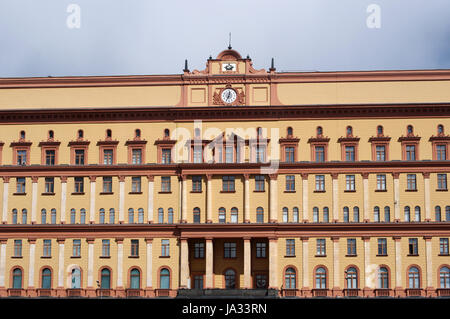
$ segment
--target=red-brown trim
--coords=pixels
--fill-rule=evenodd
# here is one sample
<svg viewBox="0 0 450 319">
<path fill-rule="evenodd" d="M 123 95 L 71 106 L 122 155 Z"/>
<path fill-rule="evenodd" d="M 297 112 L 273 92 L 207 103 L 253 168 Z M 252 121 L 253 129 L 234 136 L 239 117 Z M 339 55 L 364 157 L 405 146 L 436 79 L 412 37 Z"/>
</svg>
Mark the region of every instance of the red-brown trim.
<svg viewBox="0 0 450 319">
<path fill-rule="evenodd" d="M 172 272 L 173 274 L 171 267 L 170 267 L 166 265 L 163 265 L 159 267 L 157 271 L 157 285 L 155 286 L 159 287 L 156 289 L 163 289 L 160 286 L 160 274 L 161 270 L 165 268 L 169 270 L 169 289 L 172 289 L 172 285 L 173 277 Z"/>
<path fill-rule="evenodd" d="M 315 286 L 316 280 L 316 272 L 318 268 L 324 268 L 326 272 L 325 273 L 326 277 L 325 278 L 326 280 L 325 289 L 330 289 L 329 284 L 330 277 L 329 279 L 330 274 L 328 269 L 325 265 L 321 264 L 317 265 L 316 265 L 313 270 L 312 273 L 313 276 L 312 281 L 314 283 L 313 287 L 315 288 L 312 289 L 324 289 L 322 288 L 316 288 Z"/>
<path fill-rule="evenodd" d="M 422 270 L 420 266 L 416 264 L 411 264 L 406 268 L 406 272 L 405 275 L 406 279 L 405 283 L 406 289 L 415 289 L 410 287 L 409 286 L 409 271 L 411 267 L 416 267 L 419 271 L 419 288 L 422 289 L 424 288 L 422 282 L 423 284 L 422 276 L 423 278 L 422 271 Z"/>
<path fill-rule="evenodd" d="M 348 264 L 344 269 L 344 285 L 345 289 L 349 289 L 347 283 L 347 279 L 345 273 L 349 268 L 355 268 L 357 273 L 357 285 L 356 289 L 360 289 L 361 285 L 361 280 L 360 276 L 361 272 L 358 266 L 354 264 Z M 350 256 L 354 257 L 358 255 L 347 255 L 345 256 Z"/>
</svg>

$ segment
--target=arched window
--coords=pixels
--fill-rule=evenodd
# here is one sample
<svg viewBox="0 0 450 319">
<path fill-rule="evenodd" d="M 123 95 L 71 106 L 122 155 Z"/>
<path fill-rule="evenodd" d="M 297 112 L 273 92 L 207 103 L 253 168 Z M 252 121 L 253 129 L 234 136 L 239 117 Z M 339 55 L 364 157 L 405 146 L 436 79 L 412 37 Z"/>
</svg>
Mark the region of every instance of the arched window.
<svg viewBox="0 0 450 319">
<path fill-rule="evenodd" d="M 84 137 L 84 133 L 83 130 L 79 129 L 81 130 L 78 130 L 77 137 L 78 139 L 82 139 Z"/>
<path fill-rule="evenodd" d="M 13 271 L 13 283 L 12 288 L 15 289 L 22 289 L 22 270 L 19 268 L 15 268 Z"/>
<path fill-rule="evenodd" d="M 389 206 L 385 206 L 384 211 L 385 222 L 390 222 L 390 208 Z"/>
<path fill-rule="evenodd" d="M 219 219 L 219 223 L 225 223 L 226 221 L 226 213 L 225 208 L 222 207 L 220 208 L 219 209 L 218 215 Z"/>
<path fill-rule="evenodd" d="M 378 288 L 383 289 L 388 289 L 389 287 L 389 273 L 387 268 L 385 267 L 380 267 L 378 273 Z"/>
<path fill-rule="evenodd" d="M 22 209 L 22 224 L 27 224 L 27 209 Z"/>
<path fill-rule="evenodd" d="M 435 206 L 435 221 L 440 222 L 441 220 L 441 207 L 439 206 Z"/>
<path fill-rule="evenodd" d="M 81 208 L 80 211 L 80 224 L 85 224 L 86 222 L 86 210 L 83 208 Z"/>
<path fill-rule="evenodd" d="M 450 288 L 450 268 L 446 266 L 442 267 L 441 267 L 439 272 L 440 284 L 440 288 Z"/>
<path fill-rule="evenodd" d="M 71 288 L 73 289 L 77 289 L 81 288 L 81 274 L 80 269 L 76 268 L 73 268 L 71 272 Z"/>
<path fill-rule="evenodd" d="M 46 224 L 47 218 L 46 209 L 42 209 L 41 212 L 41 224 Z"/>
<path fill-rule="evenodd" d="M 51 289 L 51 270 L 48 268 L 46 268 L 42 270 L 42 276 L 41 281 L 42 289 Z"/>
<path fill-rule="evenodd" d="M 54 139 L 54 131 L 53 130 L 49 130 L 48 133 L 48 139 Z"/>
<path fill-rule="evenodd" d="M 106 132 L 106 138 L 112 138 L 112 133 L 111 129 L 107 129 Z"/>
<path fill-rule="evenodd" d="M 288 127 L 287 130 L 287 137 L 292 137 L 293 135 L 293 131 L 292 127 Z"/>
<path fill-rule="evenodd" d="M 284 224 L 285 223 L 287 223 L 289 218 L 288 217 L 288 208 L 286 207 L 284 207 L 282 211 L 282 216 Z"/>
<path fill-rule="evenodd" d="M 320 267 L 316 269 L 315 276 L 315 288 L 318 289 L 327 289 L 326 286 L 326 270 L 322 267 Z"/>
<path fill-rule="evenodd" d="M 73 207 L 70 212 L 70 222 L 71 224 L 75 224 L 76 220 L 76 211 Z"/>
<path fill-rule="evenodd" d="M 225 273 L 225 288 L 228 289 L 232 289 L 236 288 L 236 275 L 234 270 L 232 269 L 228 269 Z"/>
<path fill-rule="evenodd" d="M 316 129 L 316 133 L 317 137 L 321 137 L 323 134 L 323 128 L 320 126 L 319 125 Z"/>
<path fill-rule="evenodd" d="M 140 138 L 141 136 L 141 130 L 140 129 L 136 129 L 135 132 L 135 138 Z"/>
<path fill-rule="evenodd" d="M 351 267 L 346 270 L 345 275 L 347 285 L 347 289 L 358 289 L 358 276 L 356 268 L 352 267 Z"/>
<path fill-rule="evenodd" d="M 449 222 L 450 222 L 450 206 L 446 206 L 446 221 Z"/>
<path fill-rule="evenodd" d="M 328 223 L 329 221 L 329 209 L 328 207 L 324 207 L 323 210 L 323 222 L 324 222 Z"/>
<path fill-rule="evenodd" d="M 103 289 L 110 289 L 110 284 L 111 274 L 109 269 L 105 268 L 101 270 L 101 284 L 100 288 Z"/>
<path fill-rule="evenodd" d="M 416 267 L 410 267 L 408 273 L 409 284 L 409 288 L 413 289 L 417 289 L 420 288 L 420 273 L 418 268 Z"/>
<path fill-rule="evenodd" d="M 18 222 L 18 213 L 17 209 L 13 209 L 12 212 L 12 224 L 17 224 Z"/>
<path fill-rule="evenodd" d="M 346 136 L 349 137 L 353 136 L 353 131 L 352 126 L 347 126 L 346 131 Z"/>
<path fill-rule="evenodd" d="M 164 128 L 164 138 L 168 139 L 170 136 L 170 130 L 166 128 L 165 130 Z"/>
<path fill-rule="evenodd" d="M 135 268 L 131 270 L 130 275 L 130 289 L 140 289 L 140 271 L 136 268 Z"/>
<path fill-rule="evenodd" d="M 380 222 L 380 210 L 378 206 L 375 206 L 374 209 L 374 222 Z"/>
<path fill-rule="evenodd" d="M 410 208 L 409 206 L 405 206 L 404 209 L 404 218 L 405 222 L 410 222 Z"/>
<path fill-rule="evenodd" d="M 298 207 L 294 207 L 293 210 L 293 221 L 294 223 L 298 223 L 299 221 L 299 212 Z"/>
<path fill-rule="evenodd" d="M 20 139 L 25 139 L 26 133 L 25 135 L 25 131 L 20 131 Z"/>
<path fill-rule="evenodd" d="M 53 208 L 51 210 L 51 224 L 56 224 L 56 210 L 57 209 Z"/>
<path fill-rule="evenodd" d="M 353 209 L 353 222 L 359 222 L 359 207 L 355 206 Z"/>
<path fill-rule="evenodd" d="M 407 135 L 412 135 L 413 133 L 413 126 L 412 125 L 408 125 L 407 128 Z"/>
<path fill-rule="evenodd" d="M 168 269 L 164 268 L 160 270 L 160 289 L 170 289 L 170 272 Z"/>
<path fill-rule="evenodd" d="M 128 223 L 134 223 L 134 210 L 133 208 L 129 208 L 128 213 Z"/>
<path fill-rule="evenodd" d="M 383 136 L 384 132 L 383 134 L 384 129 L 383 131 L 383 126 L 379 125 L 377 127 L 377 135 L 379 136 Z"/>
<path fill-rule="evenodd" d="M 439 135 L 443 135 L 444 133 L 444 126 L 440 124 L 437 126 L 437 134 Z"/>
<path fill-rule="evenodd" d="M 349 209 L 346 205 L 343 209 L 343 218 L 344 222 L 349 222 Z"/>
<path fill-rule="evenodd" d="M 105 222 L 105 211 L 102 207 L 99 211 L 99 222 L 100 224 L 104 224 Z"/>
<path fill-rule="evenodd" d="M 294 268 L 290 267 L 286 269 L 285 274 L 285 289 L 296 289 L 296 272 Z"/>
<path fill-rule="evenodd" d="M 193 210 L 193 222 L 196 223 L 200 223 L 200 208 L 196 207 Z"/>
<path fill-rule="evenodd" d="M 319 223 L 319 208 L 317 207 L 313 207 L 313 222 L 317 223 L 318 221 Z"/>
<path fill-rule="evenodd" d="M 421 207 L 417 206 L 415 208 L 415 222 L 420 222 L 421 220 L 421 215 L 420 208 Z"/>
<path fill-rule="evenodd" d="M 138 223 L 144 223 L 144 210 L 143 208 L 139 208 L 138 211 Z"/>
<path fill-rule="evenodd" d="M 238 221 L 238 209 L 236 207 L 232 207 L 230 213 L 231 211 L 231 223 L 237 223 Z"/>
<path fill-rule="evenodd" d="M 159 208 L 158 211 L 158 223 L 164 223 L 164 212 L 163 208 Z"/>
<path fill-rule="evenodd" d="M 173 224 L 174 220 L 174 215 L 173 210 L 174 209 L 170 208 L 168 210 L 168 222 L 169 224 Z"/>
<path fill-rule="evenodd" d="M 115 222 L 115 210 L 114 208 L 110 208 L 109 213 L 109 222 L 110 224 L 114 224 Z"/>
<path fill-rule="evenodd" d="M 259 223 L 263 223 L 264 221 L 264 209 L 262 207 L 258 207 L 256 211 L 256 216 L 258 224 Z"/>
</svg>

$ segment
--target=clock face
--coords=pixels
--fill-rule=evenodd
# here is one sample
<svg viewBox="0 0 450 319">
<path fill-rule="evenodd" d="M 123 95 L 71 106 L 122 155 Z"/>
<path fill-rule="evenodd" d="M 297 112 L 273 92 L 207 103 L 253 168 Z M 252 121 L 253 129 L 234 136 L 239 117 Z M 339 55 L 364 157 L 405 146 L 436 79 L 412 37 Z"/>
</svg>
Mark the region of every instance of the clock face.
<svg viewBox="0 0 450 319">
<path fill-rule="evenodd" d="M 222 64 L 222 71 L 236 71 L 236 64 L 234 63 L 226 63 Z"/>
<path fill-rule="evenodd" d="M 236 99 L 237 95 L 235 90 L 229 88 L 222 91 L 221 97 L 223 102 L 229 104 L 233 103 Z"/>
</svg>

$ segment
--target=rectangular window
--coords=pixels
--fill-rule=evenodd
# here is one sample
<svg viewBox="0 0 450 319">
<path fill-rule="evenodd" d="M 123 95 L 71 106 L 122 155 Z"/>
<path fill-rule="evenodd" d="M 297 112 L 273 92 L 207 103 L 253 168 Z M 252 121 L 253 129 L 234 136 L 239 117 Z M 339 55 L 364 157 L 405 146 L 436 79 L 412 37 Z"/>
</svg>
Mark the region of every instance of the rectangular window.
<svg viewBox="0 0 450 319">
<path fill-rule="evenodd" d="M 45 154 L 46 165 L 55 165 L 55 150 L 47 150 L 46 149 Z"/>
<path fill-rule="evenodd" d="M 323 175 L 317 175 L 315 176 L 316 186 L 316 191 L 325 191 L 325 176 Z"/>
<path fill-rule="evenodd" d="M 103 192 L 106 193 L 112 193 L 112 177 L 110 176 L 108 177 L 103 177 Z"/>
<path fill-rule="evenodd" d="M 385 238 L 379 238 L 378 241 L 378 255 L 382 256 L 386 256 L 387 254 L 387 239 Z"/>
<path fill-rule="evenodd" d="M 324 239 L 317 239 L 316 242 L 316 255 L 321 256 L 325 256 L 326 254 L 326 240 Z"/>
<path fill-rule="evenodd" d="M 436 145 L 436 159 L 439 160 L 445 160 L 447 159 L 446 152 L 446 145 Z"/>
<path fill-rule="evenodd" d="M 169 176 L 164 176 L 162 177 L 161 178 L 161 191 L 164 192 L 171 192 L 171 180 Z"/>
<path fill-rule="evenodd" d="M 79 150 L 75 150 L 75 165 L 84 165 L 85 163 L 85 150 L 81 149 L 77 149 Z"/>
<path fill-rule="evenodd" d="M 75 177 L 74 180 L 74 192 L 77 193 L 84 193 L 84 178 L 82 177 Z"/>
<path fill-rule="evenodd" d="M 132 149 L 132 164 L 142 164 L 142 149 L 138 148 L 140 149 Z"/>
<path fill-rule="evenodd" d="M 136 239 L 132 239 L 131 242 L 131 256 L 134 257 L 138 257 L 139 255 L 139 240 Z"/>
<path fill-rule="evenodd" d="M 224 243 L 224 258 L 236 258 L 236 243 L 231 243 L 228 242 Z"/>
<path fill-rule="evenodd" d="M 437 174 L 437 179 L 438 185 L 437 185 L 439 190 L 447 190 L 447 174 Z"/>
<path fill-rule="evenodd" d="M 376 147 L 376 160 L 379 161 L 385 161 L 386 159 L 386 151 L 385 146 L 379 145 L 377 146 Z"/>
<path fill-rule="evenodd" d="M 408 174 L 407 177 L 407 189 L 410 190 L 417 190 L 416 185 L 416 175 L 414 174 Z"/>
<path fill-rule="evenodd" d="M 295 175 L 287 175 L 286 178 L 286 191 L 295 191 Z"/>
<path fill-rule="evenodd" d="M 353 146 L 345 146 L 345 160 L 348 161 L 355 161 L 355 147 Z"/>
<path fill-rule="evenodd" d="M 257 242 L 256 245 L 256 257 L 259 258 L 266 258 L 266 243 L 264 242 Z"/>
<path fill-rule="evenodd" d="M 265 189 L 265 179 L 264 175 L 256 175 L 255 178 L 255 191 L 264 191 Z"/>
<path fill-rule="evenodd" d="M 194 246 L 194 258 L 196 258 L 200 259 L 204 258 L 205 248 L 205 244 L 203 243 L 195 243 Z"/>
<path fill-rule="evenodd" d="M 74 239 L 73 242 L 73 257 L 81 257 L 81 240 L 79 239 Z"/>
<path fill-rule="evenodd" d="M 170 243 L 168 239 L 162 239 L 161 242 L 161 256 L 167 257 L 170 256 Z"/>
<path fill-rule="evenodd" d="M 226 146 L 225 149 L 225 162 L 228 163 L 232 163 L 234 162 L 233 158 L 234 154 L 233 149 L 234 151 L 234 147 L 230 146 Z"/>
<path fill-rule="evenodd" d="M 202 289 L 204 288 L 203 281 L 203 275 L 195 275 L 194 278 L 194 289 Z"/>
<path fill-rule="evenodd" d="M 295 240 L 293 239 L 286 239 L 286 256 L 295 256 Z"/>
<path fill-rule="evenodd" d="M 26 180 L 25 177 L 18 177 L 16 180 L 16 192 L 19 193 L 25 193 L 26 189 L 25 191 Z"/>
<path fill-rule="evenodd" d="M 449 255 L 449 239 L 447 238 L 440 238 L 440 255 Z"/>
<path fill-rule="evenodd" d="M 192 191 L 195 192 L 202 192 L 202 176 L 192 176 Z"/>
<path fill-rule="evenodd" d="M 412 161 L 416 160 L 416 146 L 414 145 L 406 145 L 406 160 L 410 160 Z"/>
<path fill-rule="evenodd" d="M 351 239 L 347 239 L 347 255 L 354 256 L 356 255 L 356 239 L 352 238 Z"/>
<path fill-rule="evenodd" d="M 266 147 L 264 146 L 258 145 L 256 148 L 256 159 L 257 163 L 261 163 L 265 162 L 266 154 L 265 156 L 266 151 Z"/>
<path fill-rule="evenodd" d="M 113 163 L 113 149 L 104 149 L 103 154 L 103 164 L 108 165 L 112 165 Z"/>
<path fill-rule="evenodd" d="M 172 162 L 171 159 L 171 149 L 169 148 L 165 148 L 163 149 L 162 150 L 162 163 L 165 164 L 170 164 Z"/>
<path fill-rule="evenodd" d="M 294 163 L 294 152 L 295 148 L 293 147 L 285 147 L 285 161 L 289 163 Z"/>
<path fill-rule="evenodd" d="M 222 191 L 227 192 L 234 192 L 235 190 L 235 176 L 223 176 L 222 179 Z"/>
<path fill-rule="evenodd" d="M 409 255 L 418 255 L 418 239 L 416 238 L 410 238 L 409 241 Z"/>
<path fill-rule="evenodd" d="M 108 239 L 103 239 L 102 242 L 102 257 L 110 257 L 110 240 Z"/>
<path fill-rule="evenodd" d="M 52 177 L 46 177 L 45 180 L 45 193 L 54 193 L 54 178 Z"/>
<path fill-rule="evenodd" d="M 27 163 L 27 151 L 25 150 L 18 150 L 17 153 L 17 165 L 26 165 Z"/>
<path fill-rule="evenodd" d="M 138 177 L 132 177 L 132 184 L 131 191 L 135 193 L 140 193 L 142 191 L 141 188 L 141 177 L 137 176 Z"/>
<path fill-rule="evenodd" d="M 203 159 L 203 151 L 202 146 L 198 145 L 199 146 L 194 146 L 193 151 L 193 157 L 194 163 L 201 163 L 203 162 L 202 157 Z"/>
<path fill-rule="evenodd" d="M 377 190 L 386 190 L 386 175 L 382 174 L 377 174 Z"/>
<path fill-rule="evenodd" d="M 349 191 L 355 191 L 355 175 L 346 175 L 346 190 Z"/>
<path fill-rule="evenodd" d="M 51 257 L 51 240 L 45 239 L 44 238 L 43 245 L 43 257 Z"/>
<path fill-rule="evenodd" d="M 22 240 L 18 239 L 19 240 L 14 240 L 14 257 L 22 257 Z"/>
<path fill-rule="evenodd" d="M 325 148 L 322 146 L 315 146 L 315 161 L 318 162 L 324 162 L 325 160 Z"/>
</svg>

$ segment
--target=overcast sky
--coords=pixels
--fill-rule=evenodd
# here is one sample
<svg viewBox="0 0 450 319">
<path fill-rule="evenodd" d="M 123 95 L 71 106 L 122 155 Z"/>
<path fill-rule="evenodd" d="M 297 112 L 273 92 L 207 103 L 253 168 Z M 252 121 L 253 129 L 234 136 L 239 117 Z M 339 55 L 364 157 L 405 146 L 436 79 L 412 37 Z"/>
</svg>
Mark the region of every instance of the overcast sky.
<svg viewBox="0 0 450 319">
<path fill-rule="evenodd" d="M 213 58 L 228 46 L 228 33 L 232 32 L 232 47 L 244 56 L 251 55 L 255 69 L 268 68 L 273 56 L 277 71 L 326 71 L 420 69 L 450 69 L 450 0 L 218 0 L 0 0 L 0 77 L 100 75 L 181 74 L 185 59 L 189 60 L 189 69 L 204 69 L 206 60 L 211 54 Z"/>
</svg>

